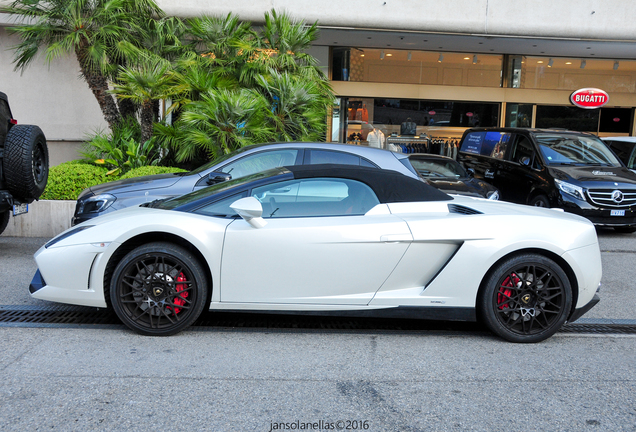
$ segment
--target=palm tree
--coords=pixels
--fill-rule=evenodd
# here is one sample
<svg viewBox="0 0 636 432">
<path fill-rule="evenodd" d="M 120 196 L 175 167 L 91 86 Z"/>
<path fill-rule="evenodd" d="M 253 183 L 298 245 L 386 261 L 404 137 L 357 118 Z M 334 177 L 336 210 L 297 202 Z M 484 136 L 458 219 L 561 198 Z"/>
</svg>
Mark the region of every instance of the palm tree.
<svg viewBox="0 0 636 432">
<path fill-rule="evenodd" d="M 45 46 L 45 57 L 48 62 L 67 53 L 74 53 L 78 61 L 81 73 L 97 100 L 105 119 L 111 128 L 121 121 L 121 114 L 115 101 L 108 91 L 108 77 L 117 71 L 119 65 L 125 62 L 124 42 L 137 43 L 144 30 L 144 22 L 154 17 L 162 15 L 162 11 L 153 0 L 16 0 L 8 6 L 0 7 L 0 13 L 12 14 L 20 25 L 8 28 L 8 32 L 19 35 L 21 42 L 14 48 L 16 69 L 25 69 L 34 59 L 41 48 Z"/>
<path fill-rule="evenodd" d="M 273 70 L 269 76 L 259 76 L 257 79 L 262 91 L 270 102 L 271 110 L 270 118 L 272 122 L 275 135 L 274 140 L 279 141 L 314 141 L 322 138 L 326 130 L 325 120 L 327 113 L 327 106 L 324 102 L 319 85 L 313 81 L 308 81 L 303 78 L 287 72 L 279 73 Z"/>
<path fill-rule="evenodd" d="M 112 93 L 123 99 L 128 99 L 140 106 L 141 143 L 145 143 L 152 137 L 155 118 L 154 103 L 162 99 L 167 99 L 184 91 L 184 86 L 177 81 L 168 61 L 160 57 L 150 56 L 140 61 L 133 67 L 121 67 L 119 74 Z"/>
<path fill-rule="evenodd" d="M 191 159 L 201 150 L 205 152 L 209 158 L 215 158 L 244 146 L 260 142 L 268 141 L 272 132 L 267 126 L 263 118 L 267 111 L 267 102 L 263 96 L 251 89 L 241 89 L 237 91 L 222 89 L 211 89 L 201 96 L 201 100 L 190 103 L 184 106 L 183 111 L 176 127 L 169 130 L 166 134 L 172 134 L 173 144 L 178 143 L 176 151 L 176 157 L 179 162 Z"/>
</svg>

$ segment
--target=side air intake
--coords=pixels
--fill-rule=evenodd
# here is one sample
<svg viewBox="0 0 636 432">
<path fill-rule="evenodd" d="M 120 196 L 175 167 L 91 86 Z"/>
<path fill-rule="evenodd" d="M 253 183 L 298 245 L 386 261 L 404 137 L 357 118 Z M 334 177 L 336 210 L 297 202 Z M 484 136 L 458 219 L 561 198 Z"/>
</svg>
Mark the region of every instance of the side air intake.
<svg viewBox="0 0 636 432">
<path fill-rule="evenodd" d="M 450 213 L 460 214 L 467 215 L 472 215 L 483 214 L 482 212 L 475 210 L 471 208 L 455 204 L 448 204 L 448 208 Z"/>
</svg>

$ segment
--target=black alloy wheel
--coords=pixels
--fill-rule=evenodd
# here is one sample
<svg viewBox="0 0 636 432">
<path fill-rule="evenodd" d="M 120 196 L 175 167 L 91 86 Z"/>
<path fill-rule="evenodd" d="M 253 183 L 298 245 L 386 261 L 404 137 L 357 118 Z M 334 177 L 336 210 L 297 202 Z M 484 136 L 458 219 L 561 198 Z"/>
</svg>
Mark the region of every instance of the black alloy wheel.
<svg viewBox="0 0 636 432">
<path fill-rule="evenodd" d="M 550 259 L 538 254 L 526 254 L 507 259 L 495 267 L 485 282 L 479 305 L 481 314 L 486 324 L 492 332 L 511 342 L 524 343 L 531 343 L 543 341 L 558 331 L 568 318 L 572 305 L 572 289 L 568 278 L 560 266 Z"/>
<path fill-rule="evenodd" d="M 175 334 L 189 326 L 201 315 L 207 295 L 207 282 L 203 268 L 194 255 L 182 247 L 169 243 L 158 242 L 141 246 L 128 253 L 116 266 L 110 286 L 110 297 L 113 308 L 122 322 L 132 330 L 143 335 L 166 336 Z"/>
</svg>

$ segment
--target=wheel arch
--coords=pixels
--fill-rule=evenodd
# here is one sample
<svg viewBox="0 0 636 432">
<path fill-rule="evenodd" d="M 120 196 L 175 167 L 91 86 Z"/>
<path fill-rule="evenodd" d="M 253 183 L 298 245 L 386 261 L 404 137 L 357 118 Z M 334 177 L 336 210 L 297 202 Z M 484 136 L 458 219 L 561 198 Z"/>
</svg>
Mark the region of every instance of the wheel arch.
<svg viewBox="0 0 636 432">
<path fill-rule="evenodd" d="M 496 267 L 503 261 L 517 256 L 531 253 L 543 256 L 550 259 L 559 265 L 563 270 L 565 272 L 572 289 L 572 304 L 571 309 L 568 313 L 568 318 L 571 316 L 575 309 L 578 299 L 579 286 L 576 275 L 570 265 L 562 257 L 555 253 L 548 250 L 536 248 L 527 248 L 514 251 L 503 256 L 491 265 L 487 272 L 484 275 L 480 283 L 476 299 L 476 305 L 480 304 L 481 299 L 485 290 L 485 283 L 488 279 Z M 479 307 L 476 307 L 477 320 L 482 321 L 481 312 Z"/>
<path fill-rule="evenodd" d="M 110 301 L 110 284 L 115 269 L 117 265 L 126 254 L 138 247 L 145 244 L 157 242 L 165 242 L 174 244 L 182 247 L 192 253 L 197 258 L 204 269 L 208 285 L 208 289 L 206 301 L 207 309 L 211 301 L 213 286 L 212 274 L 206 259 L 196 246 L 187 240 L 174 234 L 163 232 L 147 232 L 130 238 L 120 245 L 115 252 L 111 255 L 105 268 L 103 284 L 104 295 L 108 308 L 112 310 L 112 305 Z"/>
</svg>

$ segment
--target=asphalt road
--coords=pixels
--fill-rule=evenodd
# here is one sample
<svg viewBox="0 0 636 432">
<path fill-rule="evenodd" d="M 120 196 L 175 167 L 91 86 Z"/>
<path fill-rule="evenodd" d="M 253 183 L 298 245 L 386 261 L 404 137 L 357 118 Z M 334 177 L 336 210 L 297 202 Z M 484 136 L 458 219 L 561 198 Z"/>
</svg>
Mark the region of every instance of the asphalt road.
<svg viewBox="0 0 636 432">
<path fill-rule="evenodd" d="M 1 327 L 0 429 L 10 431 L 147 431 L 151 430 L 216 431 L 325 430 L 408 431 L 636 431 L 636 336 L 559 334 L 542 343 L 530 345 L 509 344 L 482 331 L 282 330 L 217 328 L 204 331 L 193 329 L 169 338 L 141 337 L 119 326 L 31 328 Z M 636 235 L 618 235 L 610 231 L 599 231 L 604 273 L 600 303 L 581 320 L 604 322 L 636 319 Z M 26 288 L 36 268 L 31 254 L 47 240 L 0 237 L 0 305 L 51 306 L 30 298 Z"/>
</svg>

